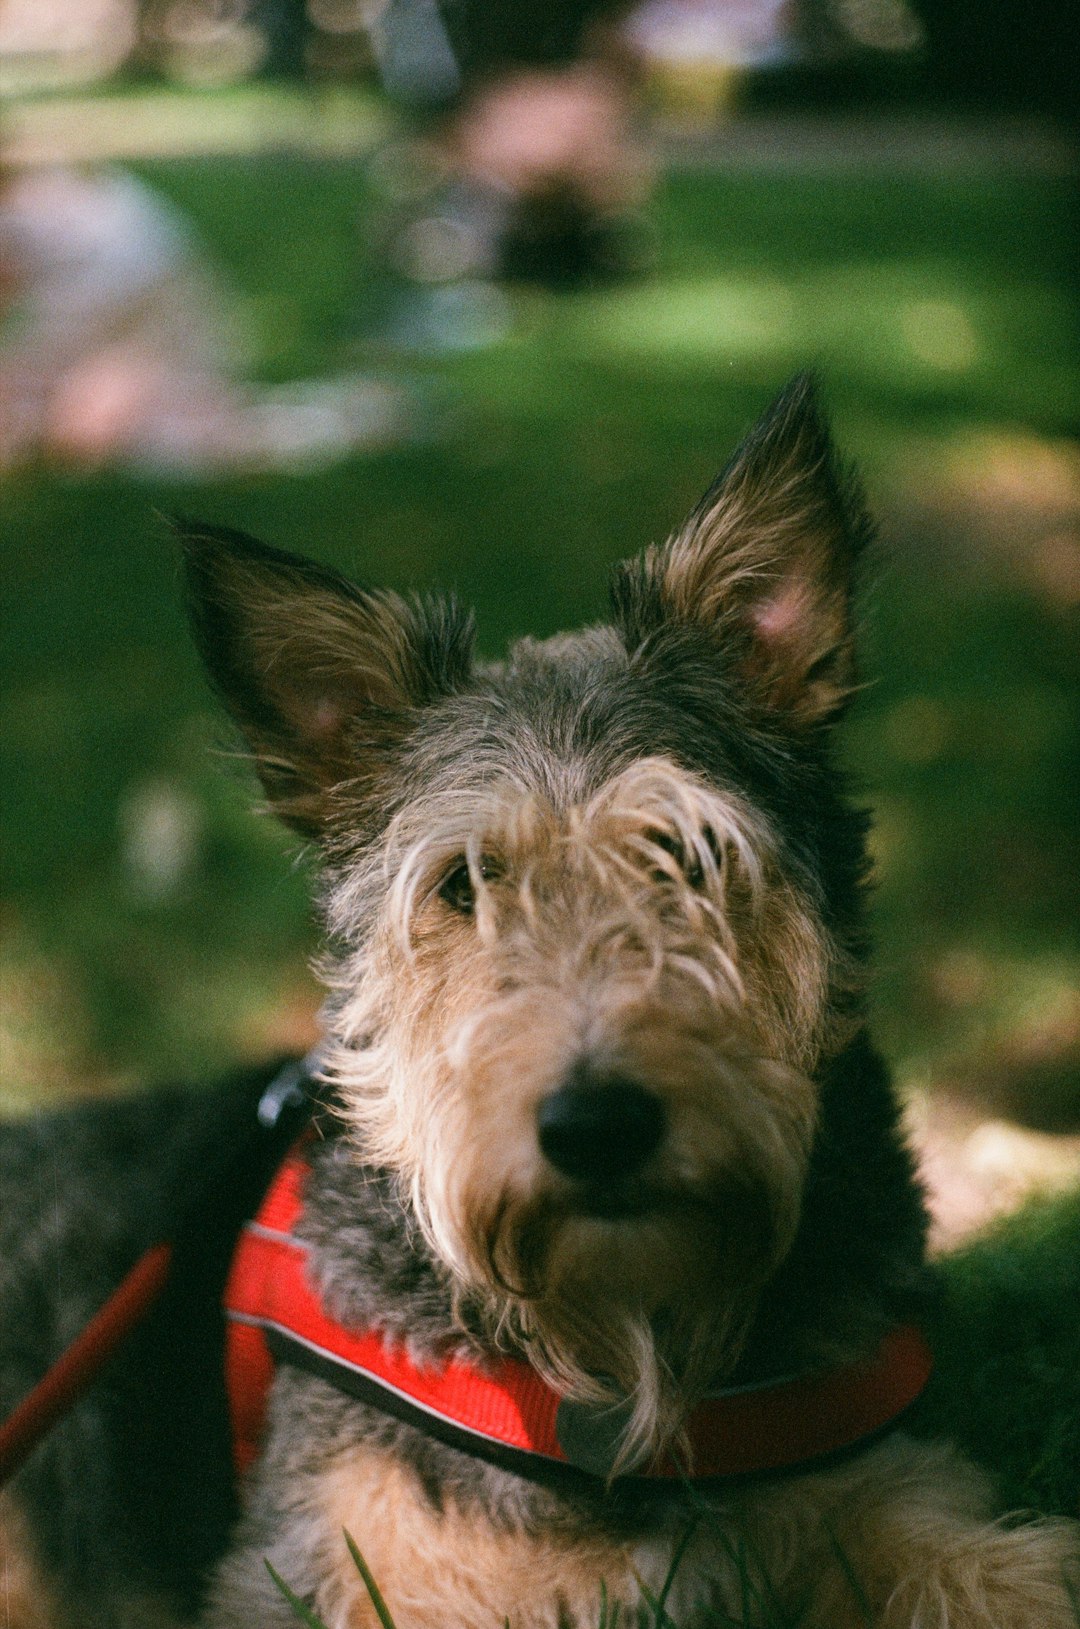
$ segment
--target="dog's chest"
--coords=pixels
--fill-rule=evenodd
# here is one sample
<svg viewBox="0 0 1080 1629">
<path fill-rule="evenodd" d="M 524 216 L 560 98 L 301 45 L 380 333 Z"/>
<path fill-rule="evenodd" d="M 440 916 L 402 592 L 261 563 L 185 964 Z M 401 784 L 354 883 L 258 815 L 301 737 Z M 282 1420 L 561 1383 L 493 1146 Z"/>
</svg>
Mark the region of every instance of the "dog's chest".
<svg viewBox="0 0 1080 1629">
<path fill-rule="evenodd" d="M 531 1508 L 528 1491 L 508 1492 L 503 1508 L 493 1507 L 490 1497 L 445 1495 L 439 1504 L 398 1454 L 366 1442 L 341 1452 L 319 1480 L 316 1519 L 321 1532 L 354 1538 L 396 1622 L 418 1629 L 476 1629 L 476 1625 L 509 1623 L 512 1629 L 592 1629 L 619 1605 L 618 1622 L 631 1625 L 655 1622 L 655 1601 L 664 1590 L 671 1561 L 688 1526 L 684 1512 L 658 1521 L 652 1531 L 629 1536 L 605 1531 L 567 1507 L 559 1521 L 557 1504 L 546 1496 Z M 705 1621 L 727 1595 L 725 1584 L 731 1570 L 721 1540 L 694 1533 L 666 1598 L 687 1629 Z M 344 1538 L 320 1559 L 316 1606 L 333 1629 L 373 1629 L 379 1621 Z"/>
</svg>

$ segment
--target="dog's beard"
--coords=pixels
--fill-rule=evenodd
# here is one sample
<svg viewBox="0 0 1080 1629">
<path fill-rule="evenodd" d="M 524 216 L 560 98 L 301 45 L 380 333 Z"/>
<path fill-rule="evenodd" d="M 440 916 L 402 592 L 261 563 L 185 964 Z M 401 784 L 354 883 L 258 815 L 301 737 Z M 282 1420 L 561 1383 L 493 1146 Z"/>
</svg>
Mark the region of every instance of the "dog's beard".
<svg viewBox="0 0 1080 1629">
<path fill-rule="evenodd" d="M 788 1250 L 795 1234 L 813 1130 L 815 1092 L 808 1081 L 729 1036 L 719 1054 L 682 1037 L 680 1087 L 672 1092 L 673 1126 L 657 1179 L 644 1178 L 638 1202 L 611 1216 L 588 1214 L 588 1197 L 549 1169 L 540 1157 L 529 1115 L 512 1113 L 518 1092 L 507 1093 L 507 1113 L 497 1113 L 498 1086 L 508 1069 L 465 1074 L 493 1106 L 482 1118 L 456 1079 L 436 1076 L 417 1094 L 415 1077 L 388 1093 L 390 1048 L 345 1054 L 352 1121 L 367 1158 L 376 1153 L 398 1174 L 411 1212 L 449 1276 L 463 1321 L 492 1344 L 523 1355 L 563 1396 L 599 1406 L 618 1403 L 628 1419 L 614 1469 L 624 1472 L 680 1445 L 681 1427 L 702 1395 L 731 1372 L 745 1344 L 761 1290 Z M 401 1106 L 420 1096 L 426 1112 L 412 1121 L 410 1138 L 393 1142 L 387 1132 L 402 1125 Z M 378 1090 L 359 1091 L 361 1060 Z"/>
<path fill-rule="evenodd" d="M 585 1402 L 631 1405 L 617 1468 L 628 1469 L 676 1444 L 686 1416 L 704 1392 L 731 1371 L 743 1347 L 762 1288 L 794 1238 L 817 1110 L 817 1092 L 798 1046 L 781 1045 L 788 1028 L 775 1004 L 748 1001 L 716 912 L 709 916 L 716 943 L 661 912 L 603 893 L 595 921 L 563 935 L 572 948 L 560 964 L 554 939 L 534 947 L 536 900 L 516 930 L 488 922 L 481 894 L 470 949 L 450 955 L 435 937 L 407 955 L 393 938 L 338 968 L 337 1045 L 326 1064 L 363 1158 L 394 1172 L 414 1218 L 453 1286 L 462 1322 L 529 1360 L 565 1396 Z M 663 1104 L 668 1131 L 645 1167 L 616 1175 L 615 1187 L 645 1183 L 644 1192 L 591 1195 L 544 1159 L 537 1136 L 537 1109 L 586 1052 L 649 1087 Z M 823 977 L 806 978 L 808 1010 L 819 1006 Z"/>
<path fill-rule="evenodd" d="M 691 1470 L 683 1429 L 693 1406 L 734 1367 L 745 1343 L 763 1283 L 791 1239 L 795 1217 L 775 1214 L 762 1188 L 742 1183 L 695 1198 L 659 1195 L 653 1207 L 632 1218 L 608 1221 L 584 1215 L 549 1193 L 519 1203 L 505 1193 L 483 1226 L 470 1230 L 464 1245 L 471 1302 L 480 1308 L 490 1338 L 502 1346 L 523 1351 L 534 1368 L 564 1397 L 603 1408 L 618 1406 L 624 1423 L 611 1474 L 629 1471 L 670 1452 Z"/>
</svg>

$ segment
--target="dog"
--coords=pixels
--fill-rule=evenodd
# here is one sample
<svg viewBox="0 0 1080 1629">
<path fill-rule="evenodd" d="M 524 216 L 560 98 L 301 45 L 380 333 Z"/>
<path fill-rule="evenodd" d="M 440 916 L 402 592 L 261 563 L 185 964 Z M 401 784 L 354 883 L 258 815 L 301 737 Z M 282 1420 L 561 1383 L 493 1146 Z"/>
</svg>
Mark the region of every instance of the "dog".
<svg viewBox="0 0 1080 1629">
<path fill-rule="evenodd" d="M 167 1092 L 5 1134 L 3 1400 L 15 1401 L 142 1248 L 168 1233 L 175 1251 L 165 1294 L 71 1415 L 30 1457 L 3 1505 L 8 1624 L 21 1629 L 145 1629 L 198 1621 L 206 1629 L 287 1629 L 303 1603 L 329 1629 L 366 1629 L 388 1610 L 399 1629 L 592 1629 L 599 1624 L 887 1629 L 1076 1629 L 1067 1576 L 1079 1557 L 1076 1523 L 995 1520 L 985 1477 L 948 1442 L 918 1440 L 901 1418 L 926 1378 L 924 1208 L 886 1070 L 867 1035 L 866 827 L 835 762 L 835 729 L 857 684 L 851 607 L 857 566 L 872 533 L 858 482 L 837 455 L 811 380 L 800 376 L 776 399 L 678 533 L 615 570 L 610 624 L 512 648 L 504 663 L 476 661 L 471 618 L 455 602 L 360 588 L 327 568 L 211 527 L 182 531 L 195 635 L 214 685 L 244 736 L 270 805 L 320 855 L 327 1031 L 305 1107 L 293 1076 L 256 1129 L 265 1071 L 198 1098 Z M 229 1402 L 243 1471 L 238 1505 L 229 1463 Z M 60 1244 L 67 1296 L 54 1296 Z"/>
</svg>

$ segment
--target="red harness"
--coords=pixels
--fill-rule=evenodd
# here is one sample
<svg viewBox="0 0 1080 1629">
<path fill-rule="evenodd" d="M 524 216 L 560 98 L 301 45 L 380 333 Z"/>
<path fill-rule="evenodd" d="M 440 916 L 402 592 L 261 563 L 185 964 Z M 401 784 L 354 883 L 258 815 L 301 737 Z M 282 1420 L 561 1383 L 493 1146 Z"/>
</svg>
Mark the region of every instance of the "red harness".
<svg viewBox="0 0 1080 1629">
<path fill-rule="evenodd" d="M 562 1398 L 524 1362 L 500 1357 L 480 1368 L 455 1357 L 438 1366 L 421 1366 L 377 1331 L 346 1328 L 328 1316 L 306 1273 L 306 1246 L 296 1236 L 308 1166 L 296 1148 L 283 1163 L 256 1216 L 241 1235 L 226 1288 L 228 1386 L 237 1468 L 246 1471 L 259 1453 L 276 1359 L 311 1369 L 358 1397 L 462 1448 L 528 1473 L 542 1463 L 571 1465 L 603 1476 L 610 1468 L 621 1417 L 618 1410 L 598 1411 Z M 724 1390 L 702 1402 L 687 1422 L 694 1478 L 737 1476 L 794 1467 L 848 1448 L 894 1423 L 922 1392 L 931 1372 L 931 1357 L 921 1330 L 909 1324 L 889 1329 L 876 1352 L 864 1361 L 823 1371 Z M 656 1477 L 683 1477 L 687 1469 L 669 1460 L 644 1473 Z"/>
</svg>

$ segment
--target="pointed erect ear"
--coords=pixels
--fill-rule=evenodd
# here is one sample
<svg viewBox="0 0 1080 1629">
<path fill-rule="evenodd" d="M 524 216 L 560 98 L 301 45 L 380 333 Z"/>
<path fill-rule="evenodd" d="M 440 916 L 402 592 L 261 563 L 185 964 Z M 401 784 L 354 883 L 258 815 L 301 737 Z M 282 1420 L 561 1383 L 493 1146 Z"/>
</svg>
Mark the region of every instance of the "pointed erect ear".
<svg viewBox="0 0 1080 1629">
<path fill-rule="evenodd" d="M 341 817 L 360 818 L 365 804 L 377 798 L 397 746 L 414 727 L 420 708 L 463 683 L 471 665 L 472 620 L 452 604 L 410 602 L 390 593 L 363 589 L 316 563 L 266 547 L 238 532 L 186 526 L 180 529 L 196 641 L 213 682 L 249 742 L 261 780 L 277 813 L 308 837 L 323 838 Z"/>
<path fill-rule="evenodd" d="M 840 464 L 808 375 L 795 378 L 769 409 L 681 529 L 667 544 L 617 568 L 612 591 L 616 618 L 632 651 L 667 626 L 688 625 L 706 629 L 724 656 L 728 668 L 758 704 L 793 729 L 806 729 L 836 715 L 854 684 L 851 615 L 853 566 L 871 531 L 857 482 Z"/>
</svg>

